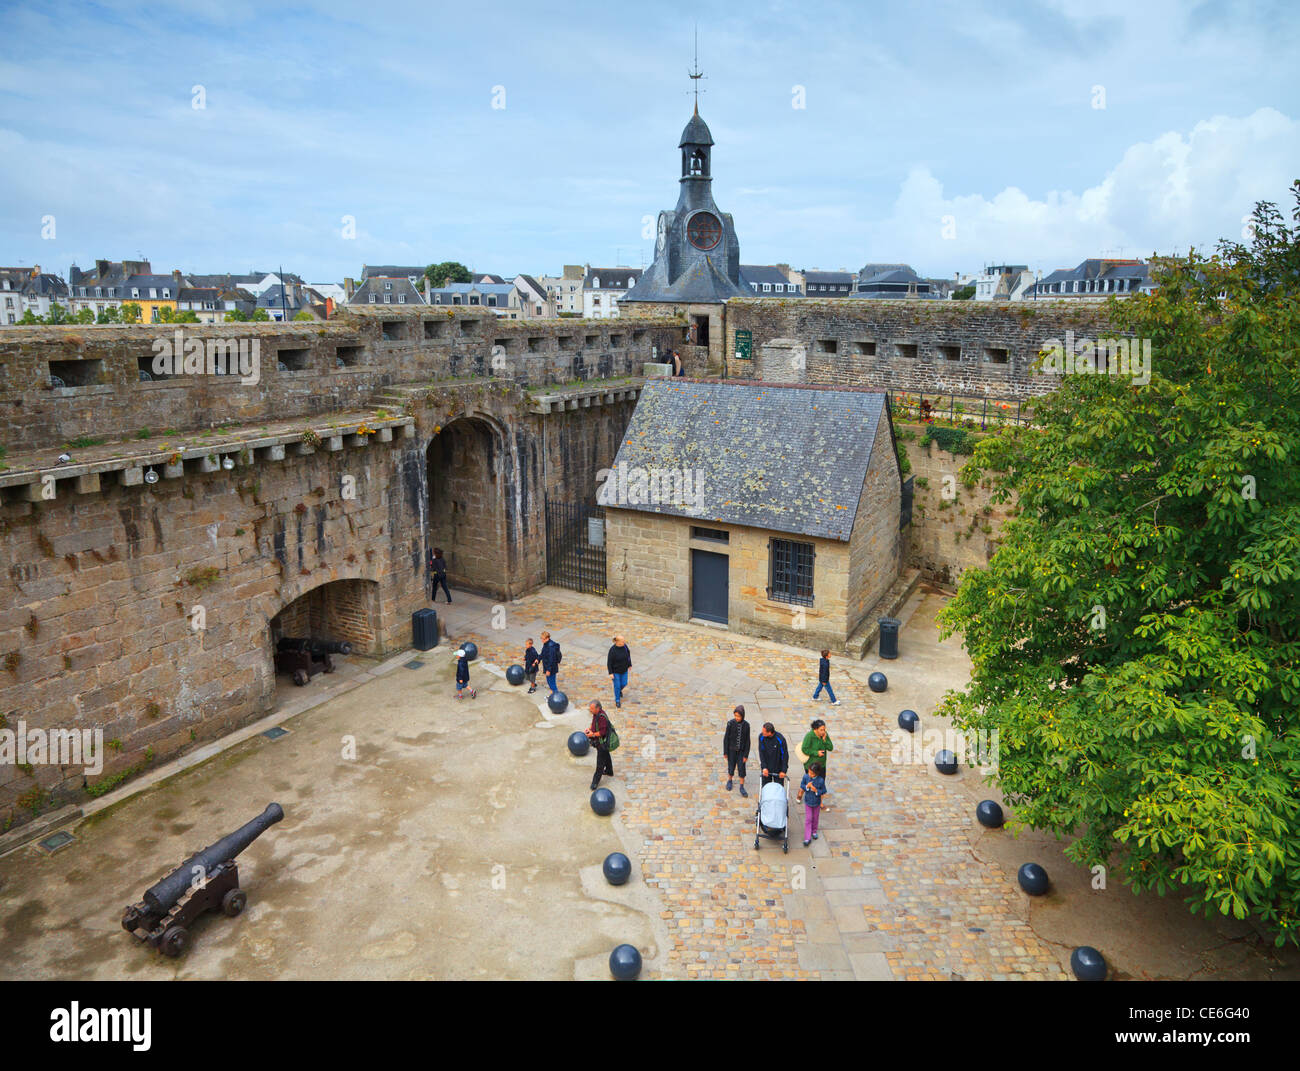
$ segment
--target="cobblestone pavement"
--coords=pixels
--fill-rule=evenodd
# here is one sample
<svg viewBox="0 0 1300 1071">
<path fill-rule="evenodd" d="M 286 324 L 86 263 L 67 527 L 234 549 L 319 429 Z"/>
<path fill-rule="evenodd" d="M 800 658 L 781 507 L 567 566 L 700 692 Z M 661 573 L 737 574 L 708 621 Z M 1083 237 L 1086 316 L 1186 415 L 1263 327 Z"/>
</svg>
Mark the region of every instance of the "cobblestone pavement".
<svg viewBox="0 0 1300 1071">
<path fill-rule="evenodd" d="M 607 606 L 598 600 L 550 588 L 505 607 L 504 629 L 494 629 L 491 603 L 458 593 L 455 605 L 438 607 L 456 640 L 475 639 L 484 658 L 503 668 L 522 659 L 524 640 L 546 626 L 565 652 L 558 684 L 577 707 L 600 697 L 621 735 L 612 783 L 624 826 L 637 840 L 644 881 L 659 892 L 671 941 L 664 974 L 687 978 L 949 979 L 1065 979 L 1063 953 L 1030 930 L 1028 900 L 1002 865 L 976 859 L 969 835 L 974 822 L 969 793 L 954 790 L 928 763 L 894 762 L 896 713 L 909 706 L 925 717 L 946 689 L 962 684 L 970 668 L 955 640 L 939 645 L 933 620 L 943 596 L 918 591 L 903 610 L 902 659 L 885 663 L 832 661 L 832 681 L 841 706 L 812 702 L 817 654 L 704 628 L 677 626 Z M 822 820 L 822 836 L 807 849 L 802 847 L 803 807 L 790 796 L 790 854 L 770 839 L 754 850 L 758 729 L 769 720 L 786 736 L 792 756 L 814 716 L 824 718 L 835 746 L 828 765 L 829 807 Z M 744 703 L 754 736 L 746 799 L 725 790 L 722 729 L 735 703 Z M 615 631 L 625 635 L 634 665 L 622 710 L 615 709 L 604 657 Z M 864 683 L 876 667 L 890 674 L 889 690 L 877 696 Z M 574 791 L 586 791 L 587 765 L 574 775 Z"/>
</svg>

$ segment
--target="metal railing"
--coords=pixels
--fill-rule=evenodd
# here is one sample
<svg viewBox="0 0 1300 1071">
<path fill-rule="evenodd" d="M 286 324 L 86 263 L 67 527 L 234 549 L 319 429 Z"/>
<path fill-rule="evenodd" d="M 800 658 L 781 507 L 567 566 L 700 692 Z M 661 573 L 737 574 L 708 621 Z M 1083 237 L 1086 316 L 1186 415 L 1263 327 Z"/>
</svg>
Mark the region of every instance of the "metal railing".
<svg viewBox="0 0 1300 1071">
<path fill-rule="evenodd" d="M 888 396 L 895 419 L 911 419 L 923 422 L 939 418 L 953 424 L 961 423 L 976 424 L 982 429 L 1003 424 L 1033 424 L 1032 402 L 1025 402 L 1018 399 L 996 399 L 942 392 L 907 392 L 889 391 Z"/>
</svg>

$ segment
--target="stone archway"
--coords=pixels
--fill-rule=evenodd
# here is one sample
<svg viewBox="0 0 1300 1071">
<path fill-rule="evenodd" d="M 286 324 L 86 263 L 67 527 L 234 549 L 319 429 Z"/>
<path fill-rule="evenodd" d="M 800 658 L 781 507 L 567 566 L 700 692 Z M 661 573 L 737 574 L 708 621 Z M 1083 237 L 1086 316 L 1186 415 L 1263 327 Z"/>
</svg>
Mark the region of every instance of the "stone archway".
<svg viewBox="0 0 1300 1071">
<path fill-rule="evenodd" d="M 481 416 L 463 416 L 448 423 L 429 443 L 427 454 L 429 548 L 441 547 L 447 564 L 449 585 L 503 597 L 510 586 L 510 559 L 506 544 L 506 478 L 512 466 L 503 448 L 501 430 L 491 421 Z"/>
<path fill-rule="evenodd" d="M 374 581 L 363 579 L 344 579 L 323 583 L 297 596 L 272 617 L 268 625 L 269 653 L 273 663 L 279 640 L 292 638 L 319 641 L 345 642 L 351 645 L 353 654 L 377 654 L 381 652 L 379 584 Z"/>
</svg>

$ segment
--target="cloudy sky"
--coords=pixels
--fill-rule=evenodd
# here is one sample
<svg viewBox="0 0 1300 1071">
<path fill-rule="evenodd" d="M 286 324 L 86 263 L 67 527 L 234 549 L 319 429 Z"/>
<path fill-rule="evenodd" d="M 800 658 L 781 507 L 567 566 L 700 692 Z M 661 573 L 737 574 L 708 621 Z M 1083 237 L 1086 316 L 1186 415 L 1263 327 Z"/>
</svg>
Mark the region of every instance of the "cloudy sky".
<svg viewBox="0 0 1300 1071">
<path fill-rule="evenodd" d="M 144 255 L 158 271 L 296 270 L 314 282 L 358 275 L 362 264 L 459 260 L 480 271 L 554 273 L 565 263 L 640 264 L 652 257 L 653 233 L 644 221 L 677 201 L 678 137 L 690 114 L 692 31 L 697 21 L 704 92 L 699 108 L 714 133 L 714 199 L 734 216 L 744 262 L 855 270 L 867 261 L 904 261 L 935 277 L 1009 261 L 1047 270 L 1093 256 L 1176 252 L 1238 235 L 1256 200 L 1291 203 L 1286 188 L 1300 172 L 1300 6 L 1289 0 L 1203 4 L 1093 0 L 1040 3 L 654 3 L 337 3 L 173 0 L 162 8 L 112 3 L 0 3 L 0 264 L 35 264 L 65 275 L 70 264 Z"/>
</svg>

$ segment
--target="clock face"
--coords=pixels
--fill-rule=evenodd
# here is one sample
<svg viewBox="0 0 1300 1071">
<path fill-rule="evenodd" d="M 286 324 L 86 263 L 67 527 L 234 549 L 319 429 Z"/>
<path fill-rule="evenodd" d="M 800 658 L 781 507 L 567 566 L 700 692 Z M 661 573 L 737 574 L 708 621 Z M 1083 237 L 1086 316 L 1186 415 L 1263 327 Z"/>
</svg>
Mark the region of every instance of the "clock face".
<svg viewBox="0 0 1300 1071">
<path fill-rule="evenodd" d="M 666 213 L 660 212 L 658 219 L 658 223 L 656 245 L 656 255 L 659 255 L 663 250 L 666 243 L 667 225 L 668 225 Z"/>
<path fill-rule="evenodd" d="M 722 235 L 722 228 L 718 219 L 709 212 L 700 212 L 693 216 L 687 228 L 687 237 L 691 244 L 700 250 L 709 250 L 714 248 L 719 242 Z"/>
</svg>

